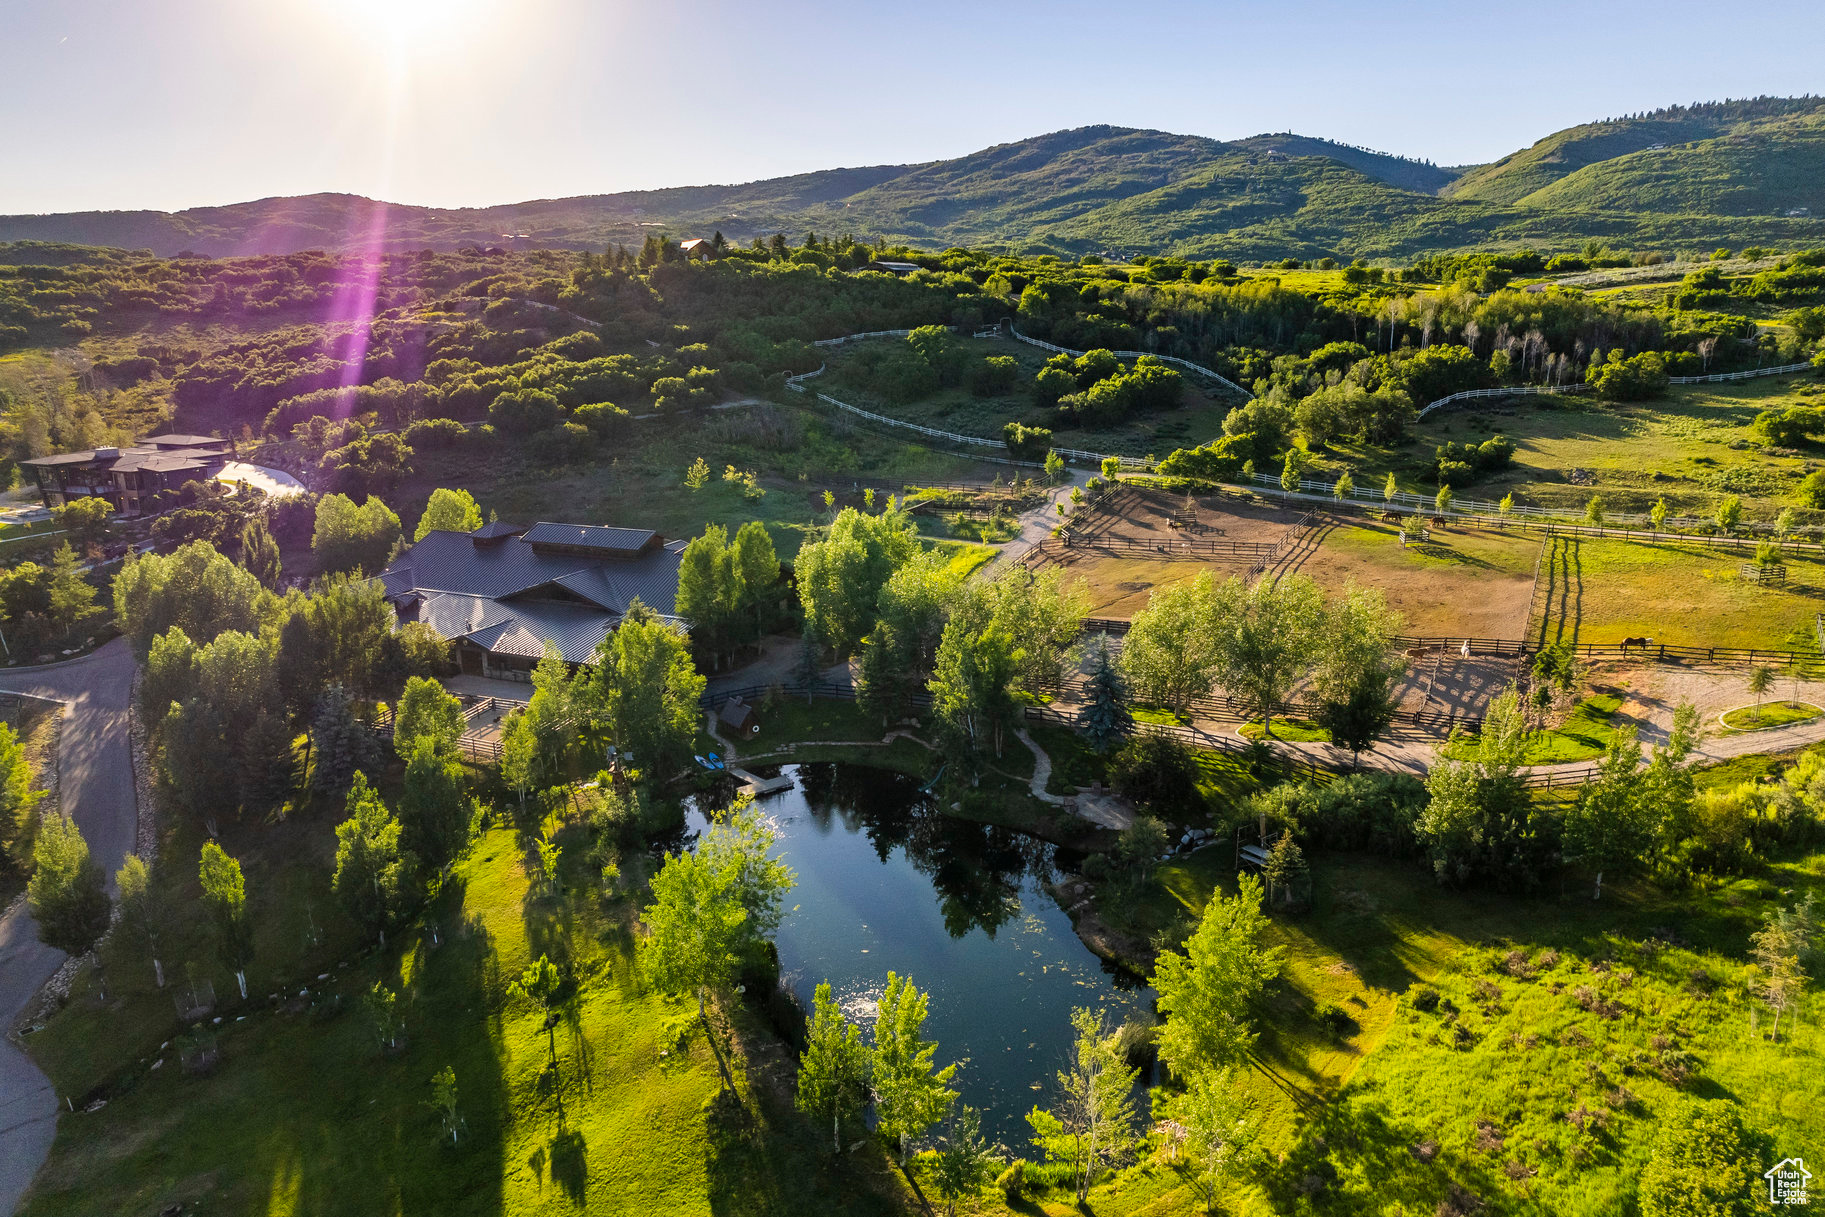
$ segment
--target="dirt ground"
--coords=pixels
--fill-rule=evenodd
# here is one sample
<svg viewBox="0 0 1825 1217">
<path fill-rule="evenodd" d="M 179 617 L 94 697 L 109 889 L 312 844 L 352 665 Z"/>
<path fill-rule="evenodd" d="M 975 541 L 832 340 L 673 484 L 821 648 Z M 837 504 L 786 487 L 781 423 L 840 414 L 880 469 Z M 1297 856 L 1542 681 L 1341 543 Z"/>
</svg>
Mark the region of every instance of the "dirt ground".
<svg viewBox="0 0 1825 1217">
<path fill-rule="evenodd" d="M 1409 656 L 1407 672 L 1396 693 L 1397 703 L 1403 711 L 1454 714 L 1461 717 L 1481 717 L 1492 700 L 1521 675 L 1521 663 L 1515 659 L 1473 654 L 1466 659 L 1458 649 L 1445 648 Z"/>
<path fill-rule="evenodd" d="M 1434 532 L 1429 542 L 1401 545 L 1396 525 L 1362 517 L 1327 517 L 1274 569 L 1280 573 L 1295 571 L 1311 576 L 1320 586 L 1335 593 L 1350 584 L 1382 590 L 1391 608 L 1404 616 L 1403 634 L 1425 637 L 1521 639 L 1526 629 L 1540 539 L 1515 533 L 1454 527 Z"/>
<path fill-rule="evenodd" d="M 1082 513 L 1073 548 L 1062 551 L 1054 540 L 1047 545 L 1046 554 L 1060 563 L 1071 575 L 1084 579 L 1090 589 L 1093 615 L 1126 619 L 1145 607 L 1153 590 L 1188 580 L 1208 568 L 1220 579 L 1243 573 L 1253 561 L 1249 556 L 1203 555 L 1193 558 L 1155 556 L 1155 547 L 1180 541 L 1217 544 L 1232 542 L 1273 545 L 1279 541 L 1301 513 L 1249 496 L 1225 494 L 1196 496 L 1185 527 L 1172 526 L 1185 512 L 1186 496 L 1130 486 L 1114 494 L 1094 511 Z"/>
</svg>

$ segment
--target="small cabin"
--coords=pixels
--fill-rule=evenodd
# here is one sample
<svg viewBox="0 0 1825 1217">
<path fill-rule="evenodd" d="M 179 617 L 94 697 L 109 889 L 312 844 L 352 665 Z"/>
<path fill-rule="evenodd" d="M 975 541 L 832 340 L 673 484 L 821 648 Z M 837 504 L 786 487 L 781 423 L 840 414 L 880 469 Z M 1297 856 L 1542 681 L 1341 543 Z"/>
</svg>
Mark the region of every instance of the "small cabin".
<svg viewBox="0 0 1825 1217">
<path fill-rule="evenodd" d="M 711 240 L 696 238 L 683 241 L 679 246 L 680 253 L 687 259 L 700 260 L 710 260 L 714 255 L 714 249 Z"/>
<path fill-rule="evenodd" d="M 754 735 L 760 732 L 760 723 L 753 707 L 737 696 L 725 702 L 718 714 L 718 720 L 721 727 L 742 735 Z"/>
</svg>

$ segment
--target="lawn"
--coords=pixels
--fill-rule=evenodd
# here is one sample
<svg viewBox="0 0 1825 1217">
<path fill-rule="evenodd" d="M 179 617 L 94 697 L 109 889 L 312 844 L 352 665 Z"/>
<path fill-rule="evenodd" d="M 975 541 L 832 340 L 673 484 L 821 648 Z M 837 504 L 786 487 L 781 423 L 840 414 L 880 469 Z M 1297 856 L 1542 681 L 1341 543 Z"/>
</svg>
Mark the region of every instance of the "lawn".
<svg viewBox="0 0 1825 1217">
<path fill-rule="evenodd" d="M 1036 406 L 1032 398 L 1033 378 L 1051 354 L 1016 340 L 959 338 L 957 344 L 970 364 L 991 356 L 1013 356 L 1020 365 L 1020 379 L 1012 392 L 992 397 L 976 397 L 965 387 L 943 389 L 913 402 L 892 402 L 882 395 L 867 371 L 883 345 L 901 340 L 885 339 L 847 345 L 830 356 L 827 373 L 812 384 L 819 391 L 852 404 L 895 419 L 965 435 L 998 439 L 1009 421 L 1053 429 L 1058 446 L 1163 458 L 1176 448 L 1200 446 L 1221 434 L 1222 421 L 1240 399 L 1196 374 L 1184 373 L 1184 401 L 1177 409 L 1135 417 L 1107 427 L 1080 427 L 1050 409 Z"/>
<path fill-rule="evenodd" d="M 1719 716 L 1719 720 L 1725 728 L 1734 732 L 1761 730 L 1812 721 L 1825 713 L 1820 707 L 1808 703 L 1791 701 L 1780 701 L 1733 709 Z"/>
<path fill-rule="evenodd" d="M 1647 545 L 1618 541 L 1553 538 L 1539 576 L 1547 607 L 1544 621 L 1530 628 L 1530 640 L 1617 643 L 1628 637 L 1647 637 L 1660 644 L 1817 651 L 1815 617 L 1825 606 L 1825 563 L 1792 555 L 1786 556 L 1787 586 L 1757 586 L 1738 577 L 1741 554 L 1691 545 Z"/>
<path fill-rule="evenodd" d="M 1704 385 L 1673 386 L 1659 399 L 1636 403 L 1606 403 L 1580 396 L 1532 396 L 1499 408 L 1442 411 L 1415 426 L 1407 444 L 1391 449 L 1337 443 L 1320 454 L 1309 477 L 1329 479 L 1348 466 L 1358 486 L 1379 486 L 1389 471 L 1395 472 L 1404 489 L 1431 495 L 1438 488 L 1429 476 L 1436 446 L 1449 442 L 1476 444 L 1500 433 L 1515 442 L 1514 466 L 1457 489 L 1459 498 L 1494 501 L 1511 492 L 1521 504 L 1582 509 L 1593 493 L 1601 496 L 1609 512 L 1644 512 L 1664 496 L 1674 513 L 1708 517 L 1726 494 L 1741 497 L 1747 519 L 1769 524 L 1782 507 L 1795 505 L 1791 495 L 1800 478 L 1825 454 L 1815 447 L 1793 452 L 1765 449 L 1750 425 L 1760 411 L 1821 404 L 1825 386 L 1807 374 Z M 1801 520 L 1825 524 L 1825 515 L 1801 510 Z"/>
<path fill-rule="evenodd" d="M 1331 736 L 1329 730 L 1305 719 L 1293 719 L 1277 716 L 1272 721 L 1272 734 L 1275 739 L 1290 742 L 1330 742 Z M 1241 735 L 1252 740 L 1260 739 L 1263 733 L 1261 723 L 1250 722 L 1242 725 L 1239 730 Z"/>
<path fill-rule="evenodd" d="M 567 841 L 565 897 L 532 893 L 525 846 L 511 829 L 495 829 L 459 865 L 420 926 L 396 938 L 388 950 L 337 968 L 328 982 L 308 981 L 320 1001 L 317 1012 L 251 1002 L 245 1024 L 233 1020 L 221 1031 L 221 1063 L 210 1077 L 188 1077 L 152 1042 L 143 1054 L 169 1062 L 155 1071 L 132 1066 L 99 1112 L 64 1117 L 52 1156 L 24 1210 L 31 1214 L 154 1212 L 177 1201 L 188 1211 L 281 1214 L 447 1213 L 451 1214 L 796 1212 L 833 1205 L 856 1212 L 900 1212 L 899 1186 L 876 1155 L 864 1154 L 833 1169 L 777 1092 L 775 1043 L 751 1013 L 736 1011 L 742 1048 L 734 1057 L 739 1103 L 721 1092 L 715 1060 L 689 1003 L 647 993 L 632 964 L 632 903 L 595 896 L 581 841 Z M 554 1033 L 558 1068 L 549 1073 L 543 1015 L 505 990 L 534 952 L 567 960 L 580 982 Z M 357 998 L 377 976 L 401 989 L 408 1046 L 395 1057 L 380 1054 Z M 462 1147 L 449 1149 L 427 1100 L 431 1075 L 446 1065 L 455 1068 L 464 1123 Z M 127 1016 L 117 998 L 81 1022 L 120 1031 Z M 62 1089 L 71 1062 L 49 1061 Z M 92 989 L 78 995 L 75 1006 L 93 1006 Z M 320 1003 L 339 998 L 346 1014 Z"/>
<path fill-rule="evenodd" d="M 1310 911 L 1275 910 L 1269 940 L 1287 952 L 1283 980 L 1270 994 L 1248 1088 L 1264 1109 L 1271 1166 L 1235 1212 L 1432 1213 L 1457 1182 L 1500 1211 L 1600 1214 L 1622 1211 L 1653 1143 L 1655 1126 L 1679 1091 L 1658 1075 L 1658 1042 L 1691 1051 L 1699 1061 L 1694 1092 L 1738 1096 L 1750 1122 L 1786 1145 L 1813 1145 L 1825 1131 L 1820 1070 L 1825 1041 L 1812 1012 L 1793 1040 L 1780 1047 L 1748 1043 L 1742 966 L 1749 934 L 1783 888 L 1819 886 L 1825 857 L 1814 855 L 1776 866 L 1772 881 L 1733 880 L 1708 893 L 1664 893 L 1646 885 L 1607 892 L 1599 905 L 1582 895 L 1516 897 L 1441 889 L 1418 864 L 1354 855 L 1314 855 Z M 1225 842 L 1161 867 L 1149 892 L 1121 909 L 1098 910 L 1130 933 L 1182 935 L 1216 886 L 1233 891 L 1232 848 Z M 1600 1111 L 1608 1127 L 1580 1134 L 1565 1115 L 1580 1106 Z M 1434 1012 L 1417 1008 L 1419 985 L 1436 986 L 1444 998 Z M 1673 943 L 1654 939 L 1664 924 L 1680 927 Z"/>
<path fill-rule="evenodd" d="M 1558 726 L 1534 733 L 1525 754 L 1525 763 L 1531 765 L 1566 763 L 1590 759 L 1602 755 L 1607 749 L 1616 729 L 1613 719 L 1622 702 L 1620 694 L 1596 694 L 1578 702 Z M 1455 760 L 1474 760 L 1478 751 L 1475 737 L 1465 737 L 1445 747 L 1444 755 Z"/>
</svg>

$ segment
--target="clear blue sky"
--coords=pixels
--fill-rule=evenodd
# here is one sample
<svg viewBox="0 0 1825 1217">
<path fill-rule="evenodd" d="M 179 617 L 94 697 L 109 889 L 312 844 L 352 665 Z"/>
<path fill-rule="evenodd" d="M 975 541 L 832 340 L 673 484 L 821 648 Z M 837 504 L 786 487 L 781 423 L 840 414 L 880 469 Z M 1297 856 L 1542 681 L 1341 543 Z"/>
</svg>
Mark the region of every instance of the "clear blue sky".
<svg viewBox="0 0 1825 1217">
<path fill-rule="evenodd" d="M 1450 164 L 1488 161 L 1569 124 L 1669 104 L 1739 95 L 1825 93 L 1825 2 L 1762 0 L 1747 8 L 1684 0 L 1544 0 L 1531 4 L 1385 0 L 1174 3 L 990 0 L 896 4 L 834 0 L 0 0 L 0 213 L 143 207 L 169 209 L 315 191 L 350 191 L 402 202 L 458 206 L 659 186 L 742 181 L 834 166 L 931 160 L 1066 127 L 1103 122 L 1228 138 L 1286 129 Z"/>
</svg>

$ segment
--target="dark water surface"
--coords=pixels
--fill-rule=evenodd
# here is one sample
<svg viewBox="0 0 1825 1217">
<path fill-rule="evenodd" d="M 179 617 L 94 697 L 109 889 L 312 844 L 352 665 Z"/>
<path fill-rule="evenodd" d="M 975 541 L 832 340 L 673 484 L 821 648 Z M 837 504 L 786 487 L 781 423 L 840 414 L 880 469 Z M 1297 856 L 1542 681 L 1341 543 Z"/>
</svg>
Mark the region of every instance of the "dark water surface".
<svg viewBox="0 0 1825 1217">
<path fill-rule="evenodd" d="M 984 1111 L 984 1133 L 1024 1153 L 1029 1132 L 1023 1116 L 1036 1103 L 1052 1103 L 1055 1076 L 1071 1045 L 1070 1012 L 1075 1005 L 1106 1010 L 1112 1023 L 1150 1007 L 1152 994 L 1124 974 L 1116 974 L 1082 944 L 1045 886 L 1054 866 L 1054 848 L 1027 836 L 942 815 L 910 777 L 860 766 L 810 764 L 786 767 L 796 786 L 759 803 L 779 831 L 778 853 L 798 875 L 777 940 L 783 977 L 810 1011 L 815 985 L 827 979 L 844 1010 L 869 1033 L 888 970 L 910 978 L 931 997 L 925 1034 L 938 1042 L 938 1063 L 965 1061 L 955 1084 L 964 1101 Z"/>
</svg>

